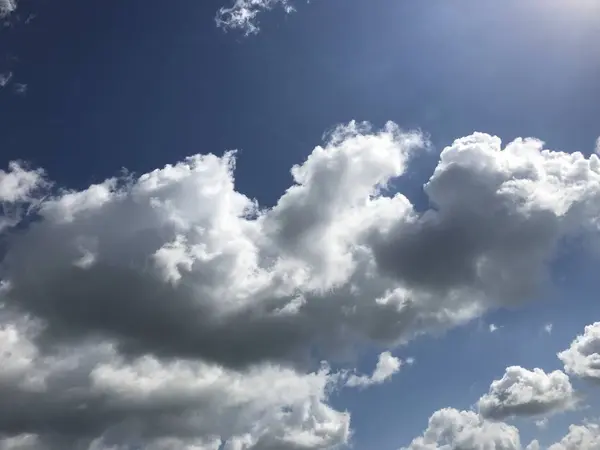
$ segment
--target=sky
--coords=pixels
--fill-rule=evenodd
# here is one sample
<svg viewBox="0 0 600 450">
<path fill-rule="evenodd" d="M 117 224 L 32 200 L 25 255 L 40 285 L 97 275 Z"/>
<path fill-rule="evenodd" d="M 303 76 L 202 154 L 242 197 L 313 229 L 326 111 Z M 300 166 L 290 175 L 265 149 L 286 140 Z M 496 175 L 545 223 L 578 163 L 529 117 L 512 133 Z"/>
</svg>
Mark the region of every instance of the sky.
<svg viewBox="0 0 600 450">
<path fill-rule="evenodd" d="M 196 0 L 158 1 L 0 0 L 0 450 L 600 450 L 600 306 L 597 300 L 600 245 L 600 3 L 595 0 Z"/>
</svg>

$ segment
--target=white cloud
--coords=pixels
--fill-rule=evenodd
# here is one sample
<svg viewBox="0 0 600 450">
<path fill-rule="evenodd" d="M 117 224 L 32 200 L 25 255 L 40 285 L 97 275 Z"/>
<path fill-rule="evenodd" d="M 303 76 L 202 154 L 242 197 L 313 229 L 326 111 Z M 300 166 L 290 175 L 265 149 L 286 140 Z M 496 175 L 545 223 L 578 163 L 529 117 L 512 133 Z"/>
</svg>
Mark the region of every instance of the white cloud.
<svg viewBox="0 0 600 450">
<path fill-rule="evenodd" d="M 5 17 L 15 11 L 17 7 L 17 1 L 15 0 L 0 0 L 0 17 Z"/>
<path fill-rule="evenodd" d="M 558 357 L 564 364 L 565 371 L 570 374 L 594 381 L 600 381 L 600 321 L 585 327 L 584 334 L 577 336 L 568 349 L 558 353 Z"/>
<path fill-rule="evenodd" d="M 517 428 L 504 422 L 490 421 L 471 411 L 462 411 L 451 408 L 445 408 L 436 412 L 430 417 L 428 426 L 422 435 L 414 439 L 408 447 L 403 447 L 399 450 L 448 450 L 452 449 L 469 450 L 538 450 L 543 449 L 538 440 L 534 440 L 524 447 L 521 443 L 520 433 Z M 568 434 L 558 442 L 545 448 L 549 450 L 592 450 L 600 448 L 600 426 L 594 423 L 589 422 L 582 425 L 570 425 Z"/>
<path fill-rule="evenodd" d="M 544 330 L 547 334 L 551 334 L 553 329 L 553 324 L 551 323 L 549 323 L 544 326 Z"/>
<path fill-rule="evenodd" d="M 563 237 L 596 232 L 600 210 L 600 159 L 549 151 L 538 140 L 515 140 L 503 149 L 498 138 L 479 133 L 457 140 L 440 154 L 440 160 L 425 189 L 433 208 L 419 213 L 403 194 L 389 194 L 388 186 L 408 169 L 412 154 L 425 144 L 419 133 L 404 132 L 392 123 L 377 131 L 355 122 L 337 128 L 305 161 L 292 169 L 293 183 L 272 208 L 264 208 L 234 188 L 235 155 L 198 155 L 137 177 L 114 178 L 80 191 L 50 191 L 41 173 L 15 166 L 0 176 L 0 197 L 8 204 L 35 205 L 36 219 L 3 236 L 4 251 L 0 275 L 5 287 L 1 299 L 12 359 L 5 363 L 6 394 L 17 395 L 24 410 L 0 413 L 0 434 L 31 435 L 58 448 L 71 448 L 74 437 L 95 441 L 98 449 L 123 446 L 137 439 L 149 446 L 169 448 L 173 436 L 202 448 L 226 439 L 230 449 L 326 448 L 348 439 L 348 416 L 328 405 L 327 394 L 341 377 L 314 367 L 315 359 L 335 359 L 355 350 L 357 344 L 396 345 L 422 334 L 439 332 L 466 323 L 489 310 L 529 300 L 546 277 L 546 266 Z M 472 430 L 459 433 L 458 440 L 479 445 L 482 433 L 502 442 L 513 430 L 456 412 L 448 414 Z M 25 337 L 14 338 L 21 317 L 28 317 L 41 327 Z M 383 380 L 395 370 L 391 354 L 369 379 Z M 229 384 L 203 385 L 215 372 Z M 214 397 L 226 403 L 215 413 L 215 409 Z M 64 385 L 82 387 L 65 394 Z"/>
<path fill-rule="evenodd" d="M 599 425 L 592 423 L 581 425 L 571 425 L 569 428 L 569 433 L 558 443 L 551 445 L 548 450 L 591 450 L 600 448 L 600 427 Z"/>
<path fill-rule="evenodd" d="M 28 170 L 16 161 L 9 164 L 9 171 L 0 170 L 0 232 L 8 227 L 16 225 L 23 217 L 26 214 L 39 203 L 38 195 L 44 188 L 48 187 L 48 183 L 44 178 L 44 172 L 41 170 Z"/>
<path fill-rule="evenodd" d="M 34 196 L 36 190 L 45 186 L 44 173 L 42 170 L 28 170 L 20 164 L 16 162 L 12 162 L 9 166 L 9 171 L 0 170 L 0 202 L 7 203 L 27 202 L 31 203 L 36 200 Z"/>
<path fill-rule="evenodd" d="M 595 147 L 594 151 L 595 151 L 596 154 L 600 154 L 600 138 L 599 136 L 596 140 Z"/>
<path fill-rule="evenodd" d="M 350 375 L 346 383 L 349 387 L 366 387 L 383 383 L 389 380 L 395 374 L 399 371 L 403 363 L 399 358 L 395 357 L 389 352 L 382 352 L 379 356 L 374 372 L 371 376 L 363 375 L 356 375 L 354 374 Z"/>
<path fill-rule="evenodd" d="M 576 401 L 574 391 L 567 375 L 560 371 L 555 371 L 547 374 L 541 369 L 528 370 L 517 366 L 507 367 L 503 377 L 499 380 L 493 380 L 488 393 L 481 397 L 478 403 L 479 413 L 486 418 L 497 420 L 515 416 L 523 416 L 546 415 L 574 408 Z"/>
<path fill-rule="evenodd" d="M 444 450 L 449 449 L 472 450 L 521 450 L 520 436 L 517 428 L 502 422 L 487 421 L 477 414 L 470 411 L 460 411 L 449 407 L 436 412 L 430 417 L 428 425 L 422 436 L 415 438 L 408 447 L 404 447 L 400 450 Z"/>
<path fill-rule="evenodd" d="M 226 30 L 240 30 L 246 35 L 256 34 L 259 30 L 257 18 L 259 14 L 277 7 L 281 7 L 287 14 L 295 11 L 289 0 L 235 0 L 231 7 L 223 7 L 218 10 L 215 20 L 218 26 Z"/>
<path fill-rule="evenodd" d="M 489 329 L 490 333 L 493 333 L 497 331 L 499 327 L 494 324 L 489 324 Z"/>
</svg>

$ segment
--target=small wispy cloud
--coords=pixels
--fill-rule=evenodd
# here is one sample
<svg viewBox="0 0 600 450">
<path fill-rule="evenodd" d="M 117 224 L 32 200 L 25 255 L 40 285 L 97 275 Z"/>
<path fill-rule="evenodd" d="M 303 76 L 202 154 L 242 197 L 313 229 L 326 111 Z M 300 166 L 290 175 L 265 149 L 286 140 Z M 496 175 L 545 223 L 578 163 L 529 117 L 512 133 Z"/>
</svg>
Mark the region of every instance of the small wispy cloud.
<svg viewBox="0 0 600 450">
<path fill-rule="evenodd" d="M 403 361 L 398 358 L 393 356 L 390 352 L 384 352 L 379 355 L 378 362 L 372 375 L 360 375 L 352 374 L 348 379 L 346 383 L 347 386 L 352 387 L 364 388 L 369 386 L 381 384 L 389 380 L 392 376 L 398 372 L 403 364 Z M 414 358 L 408 358 L 405 364 L 414 365 Z"/>
<path fill-rule="evenodd" d="M 0 88 L 3 88 L 7 86 L 10 82 L 13 76 L 12 72 L 3 72 L 5 73 L 0 73 Z"/>
<path fill-rule="evenodd" d="M 600 155 L 600 136 L 596 139 L 595 148 L 594 150 L 597 155 Z"/>
<path fill-rule="evenodd" d="M 26 94 L 28 89 L 28 85 L 24 83 L 13 83 L 13 89 L 14 93 L 20 95 L 24 95 Z"/>
<path fill-rule="evenodd" d="M 546 429 L 548 425 L 548 418 L 546 417 L 542 418 L 542 419 L 535 421 L 535 425 L 540 429 Z"/>
<path fill-rule="evenodd" d="M 553 324 L 551 323 L 549 323 L 544 326 L 544 330 L 547 334 L 551 334 L 553 329 Z"/>
<path fill-rule="evenodd" d="M 255 34 L 259 31 L 258 20 L 258 15 L 263 12 L 279 7 L 283 8 L 286 13 L 292 13 L 294 9 L 289 0 L 236 0 L 231 7 L 223 7 L 219 9 L 215 19 L 217 26 L 225 30 L 241 30 L 246 36 Z"/>
<path fill-rule="evenodd" d="M 489 329 L 490 333 L 493 333 L 497 331 L 499 327 L 493 323 L 489 325 Z"/>
</svg>

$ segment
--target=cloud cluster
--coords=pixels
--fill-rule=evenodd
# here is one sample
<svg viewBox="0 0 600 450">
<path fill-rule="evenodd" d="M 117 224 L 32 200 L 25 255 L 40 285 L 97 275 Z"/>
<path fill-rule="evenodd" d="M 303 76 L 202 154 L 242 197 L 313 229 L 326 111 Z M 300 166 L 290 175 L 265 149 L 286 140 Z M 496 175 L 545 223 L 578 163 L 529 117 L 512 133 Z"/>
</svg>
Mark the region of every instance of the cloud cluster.
<svg viewBox="0 0 600 450">
<path fill-rule="evenodd" d="M 572 450 L 593 449 L 600 448 L 600 425 L 593 423 L 588 423 L 583 425 L 570 425 L 568 434 L 557 443 L 550 446 L 548 450 Z"/>
<path fill-rule="evenodd" d="M 0 437 L 13 446 L 34 442 L 41 448 L 123 449 L 136 445 L 159 449 L 178 448 L 244 450 L 324 449 L 349 441 L 349 415 L 330 406 L 330 392 L 348 382 L 345 369 L 336 374 L 318 364 L 321 360 L 341 361 L 360 344 L 398 345 L 425 333 L 437 333 L 472 320 L 490 309 L 519 304 L 534 295 L 561 240 L 575 235 L 595 236 L 600 206 L 600 159 L 546 150 L 540 140 L 519 139 L 502 148 L 500 139 L 480 132 L 458 140 L 441 152 L 439 164 L 425 187 L 431 206 L 420 211 L 403 195 L 392 190 L 394 179 L 406 173 L 414 152 L 427 145 L 420 133 L 403 131 L 390 122 L 381 131 L 353 122 L 339 127 L 300 164 L 292 168 L 293 183 L 272 208 L 264 208 L 234 188 L 235 153 L 198 155 L 143 175 L 113 178 L 79 191 L 52 188 L 41 171 L 29 171 L 16 163 L 0 175 L 0 200 L 4 201 L 7 224 L 19 226 L 4 232 L 0 300 L 1 346 L 0 397 L 12 399 L 0 408 Z M 483 433 L 493 433 L 509 449 L 502 425 L 450 411 L 444 414 L 463 424 L 462 442 L 479 442 Z M 354 376 L 357 387 L 383 382 L 400 368 L 400 360 L 383 352 L 373 376 Z M 528 389 L 534 386 L 515 381 L 513 385 Z"/>
<path fill-rule="evenodd" d="M 548 414 L 569 409 L 575 406 L 575 393 L 568 376 L 559 370 L 547 374 L 541 369 L 528 370 L 517 366 L 507 367 L 504 377 L 491 383 L 489 392 L 478 401 L 479 412 L 483 417 L 491 419 L 503 419 L 514 416 L 548 415 Z"/>
<path fill-rule="evenodd" d="M 535 422 L 539 429 L 546 428 L 549 415 L 571 409 L 576 406 L 578 398 L 567 375 L 559 370 L 548 374 L 540 369 L 529 370 L 515 366 L 507 368 L 502 379 L 493 381 L 488 392 L 477 401 L 478 413 L 447 408 L 437 411 L 430 417 L 428 426 L 422 435 L 414 439 L 410 445 L 400 450 L 439 450 L 453 448 L 464 450 L 538 450 L 542 448 L 538 440 L 533 441 L 525 447 L 521 446 L 519 429 L 501 420 L 517 417 L 531 418 L 541 415 L 545 417 Z M 585 327 L 585 333 L 577 337 L 569 349 L 557 355 L 565 364 L 565 370 L 574 375 L 589 379 L 597 379 L 592 368 L 594 356 L 598 348 L 600 324 L 596 323 Z M 580 425 L 571 425 L 567 433 L 560 441 L 549 446 L 546 450 L 575 450 L 600 448 L 600 425 L 595 421 L 585 421 Z"/>
<path fill-rule="evenodd" d="M 217 26 L 225 30 L 237 30 L 241 31 L 247 36 L 252 34 L 256 34 L 259 30 L 258 23 L 258 15 L 263 12 L 270 10 L 276 7 L 281 7 L 287 13 L 292 13 L 294 9 L 289 0 L 235 0 L 232 6 L 228 7 L 221 7 L 218 11 L 215 19 Z"/>
<path fill-rule="evenodd" d="M 504 422 L 490 421 L 471 411 L 462 411 L 450 408 L 446 408 L 435 412 L 430 418 L 427 428 L 422 435 L 414 439 L 408 447 L 403 447 L 399 450 L 446 450 L 450 449 L 471 450 L 539 450 L 543 447 L 535 440 L 525 446 L 521 442 L 519 430 L 515 427 Z M 586 423 L 582 425 L 570 425 L 568 434 L 558 442 L 549 446 L 546 450 L 589 450 L 600 448 L 600 426 L 595 423 Z"/>
</svg>

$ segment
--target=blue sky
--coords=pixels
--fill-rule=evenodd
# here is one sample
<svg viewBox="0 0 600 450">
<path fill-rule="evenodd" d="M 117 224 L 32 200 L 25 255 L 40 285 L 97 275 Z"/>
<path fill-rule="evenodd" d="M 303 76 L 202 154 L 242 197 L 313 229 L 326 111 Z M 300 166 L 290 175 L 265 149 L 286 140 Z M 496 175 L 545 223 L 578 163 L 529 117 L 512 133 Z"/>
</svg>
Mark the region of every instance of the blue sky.
<svg viewBox="0 0 600 450">
<path fill-rule="evenodd" d="M 0 393 L 16 392 L 0 411 L 0 449 L 165 449 L 268 450 L 343 448 L 433 450 L 600 449 L 596 356 L 600 358 L 600 327 L 584 329 L 600 319 L 597 275 L 600 175 L 594 150 L 600 131 L 600 5 L 593 0 L 416 1 L 400 0 L 318 0 L 156 1 L 0 0 L 4 24 L 0 31 L 0 130 L 3 261 L 0 276 L 7 286 L 0 295 L 0 353 Z M 389 350 L 393 367 L 379 380 L 375 366 Z M 456 415 L 428 423 L 429 418 L 442 408 L 455 408 Z M 226 22 L 239 12 L 256 12 L 249 23 Z M 486 394 L 499 403 L 487 414 L 480 399 Z M 500 152 L 495 136 L 505 145 L 530 136 L 544 142 L 520 141 Z M 568 432 L 570 424 L 584 425 L 585 439 Z M 31 377 L 40 383 L 35 389 L 16 382 Z M 67 388 L 77 386 L 86 393 L 74 400 Z M 492 391 L 491 383 L 502 378 L 506 391 Z M 71 417 L 76 404 L 86 411 L 84 419 Z M 319 359 L 328 360 L 329 372 L 318 371 Z M 434 434 L 447 425 L 445 442 Z M 354 387 L 351 373 L 364 375 Z"/>
</svg>

